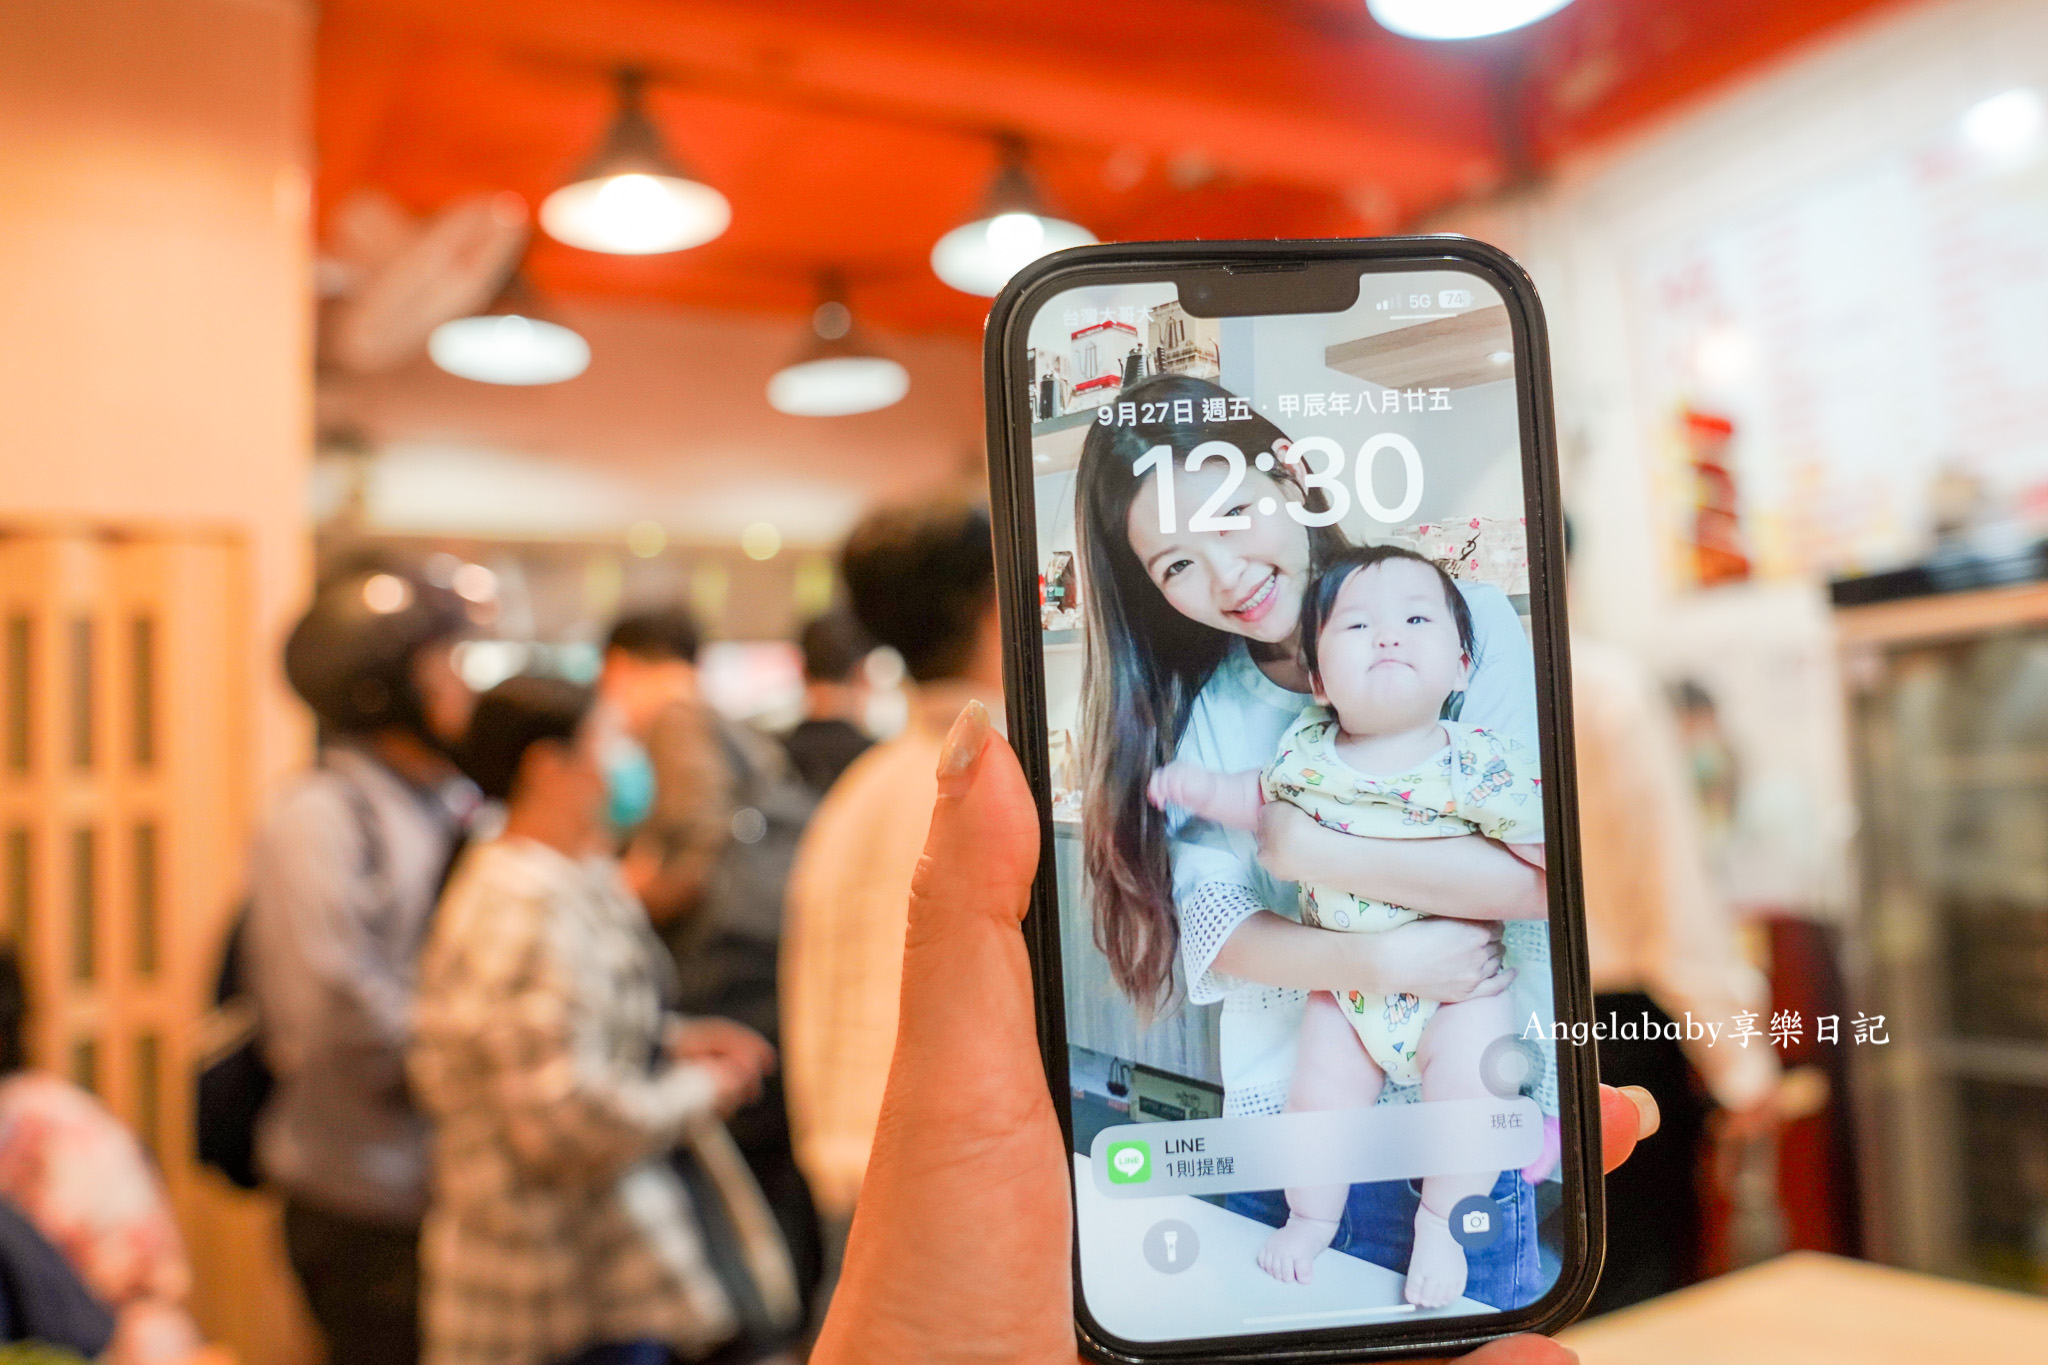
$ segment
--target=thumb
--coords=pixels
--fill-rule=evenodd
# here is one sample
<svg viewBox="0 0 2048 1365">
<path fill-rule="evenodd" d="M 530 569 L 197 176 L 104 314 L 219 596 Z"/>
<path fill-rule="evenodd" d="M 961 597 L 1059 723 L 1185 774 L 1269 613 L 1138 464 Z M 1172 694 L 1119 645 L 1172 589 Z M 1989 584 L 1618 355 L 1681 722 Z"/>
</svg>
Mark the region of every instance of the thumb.
<svg viewBox="0 0 2048 1365">
<path fill-rule="evenodd" d="M 1010 1360 L 1074 1360 L 1069 1274 L 1069 1169 L 1040 1056 L 1029 961 L 1020 927 L 1039 857 L 1039 810 L 1009 745 L 992 733 L 986 710 L 972 702 L 949 734 L 938 770 L 938 798 L 925 852 L 913 882 L 895 1053 L 838 1297 L 816 1358 L 939 1361 L 1000 1341 Z"/>
<path fill-rule="evenodd" d="M 1023 916 L 1039 859 L 1039 811 L 1013 751 L 993 730 L 987 709 L 978 701 L 970 701 L 958 716 L 942 747 L 937 774 L 937 799 L 926 847 L 912 883 L 911 932 L 915 937 L 920 921 L 978 920 L 989 917 L 1014 926 Z"/>
<path fill-rule="evenodd" d="M 979 1126 L 974 1116 L 1007 1113 L 1012 1124 L 1021 1120 L 1018 1104 L 1050 1104 L 1036 1041 L 1036 1016 L 1028 956 L 1020 929 L 1039 861 L 1039 812 L 1010 746 L 992 731 L 987 711 L 974 701 L 961 714 L 948 736 L 939 762 L 938 793 L 926 847 L 913 879 L 906 938 L 898 1035 L 884 1117 L 916 1110 L 920 1123 L 962 1124 L 963 1136 Z"/>
</svg>

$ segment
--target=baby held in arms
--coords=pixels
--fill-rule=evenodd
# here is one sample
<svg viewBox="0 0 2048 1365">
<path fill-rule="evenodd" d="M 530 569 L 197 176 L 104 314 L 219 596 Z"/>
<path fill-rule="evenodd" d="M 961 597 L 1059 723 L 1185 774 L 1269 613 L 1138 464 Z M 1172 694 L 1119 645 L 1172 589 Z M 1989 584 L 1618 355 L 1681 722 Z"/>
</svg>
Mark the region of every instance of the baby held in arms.
<svg viewBox="0 0 2048 1365">
<path fill-rule="evenodd" d="M 1441 718 L 1449 696 L 1464 689 L 1475 652 L 1469 612 L 1453 581 L 1436 563 L 1397 546 L 1346 549 L 1320 566 L 1302 611 L 1303 653 L 1317 699 L 1288 731 L 1265 772 L 1216 773 L 1184 761 L 1166 765 L 1152 777 L 1150 799 L 1235 828 L 1254 829 L 1264 800 L 1293 803 L 1327 828 L 1370 839 L 1487 836 L 1537 868 L 1544 864 L 1542 793 L 1538 756 L 1504 735 Z M 1385 1083 L 1420 1086 L 1424 1101 L 1487 1097 L 1479 1062 L 1486 1046 L 1515 1029 L 1505 993 L 1454 1003 L 1318 991 L 1306 1004 L 1287 1104 L 1289 1111 L 1355 1108 L 1375 1104 Z M 1404 1293 L 1405 1301 L 1427 1309 L 1448 1304 L 1465 1291 L 1469 1268 L 1446 1220 L 1461 1199 L 1490 1193 L 1499 1171 L 1425 1177 Z M 1309 1283 L 1315 1258 L 1332 1242 L 1346 1203 L 1347 1186 L 1288 1188 L 1289 1219 L 1260 1252 L 1260 1266 L 1283 1282 Z M 1421 917 L 1412 910 L 1359 897 L 1336 887 L 1301 884 L 1301 921 L 1336 932 L 1383 932 Z"/>
</svg>

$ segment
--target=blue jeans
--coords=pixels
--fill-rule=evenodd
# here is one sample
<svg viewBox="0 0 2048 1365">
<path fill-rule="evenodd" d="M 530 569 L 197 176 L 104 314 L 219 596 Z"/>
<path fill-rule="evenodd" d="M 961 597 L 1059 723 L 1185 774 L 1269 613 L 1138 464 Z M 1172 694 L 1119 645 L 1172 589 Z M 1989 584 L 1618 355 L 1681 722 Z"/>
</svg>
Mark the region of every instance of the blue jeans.
<svg viewBox="0 0 2048 1365">
<path fill-rule="evenodd" d="M 1534 1190 L 1517 1171 L 1506 1171 L 1497 1180 L 1490 1194 L 1503 1210 L 1505 1225 L 1501 1236 L 1485 1250 L 1468 1253 L 1467 1296 L 1501 1310 L 1514 1309 L 1532 1302 L 1541 1295 Z M 1413 1221 L 1420 1199 L 1412 1181 L 1352 1185 L 1333 1248 L 1405 1275 L 1413 1242 Z M 1289 1211 L 1282 1191 L 1239 1192 L 1225 1196 L 1225 1208 L 1275 1228 L 1285 1224 Z"/>
</svg>

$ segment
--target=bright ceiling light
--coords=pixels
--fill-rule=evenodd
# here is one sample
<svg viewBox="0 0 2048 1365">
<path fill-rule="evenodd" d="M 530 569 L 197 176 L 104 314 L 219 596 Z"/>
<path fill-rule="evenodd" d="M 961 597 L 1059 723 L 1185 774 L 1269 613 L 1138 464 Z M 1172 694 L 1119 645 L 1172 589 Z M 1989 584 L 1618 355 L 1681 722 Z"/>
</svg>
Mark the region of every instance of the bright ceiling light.
<svg viewBox="0 0 2048 1365">
<path fill-rule="evenodd" d="M 644 110 L 642 73 L 628 69 L 618 75 L 619 110 L 602 145 L 578 180 L 549 194 L 540 211 L 541 225 L 549 235 L 573 247 L 610 254 L 640 255 L 678 251 L 713 240 L 725 231 L 731 220 L 730 204 L 718 190 L 688 177 L 667 150 L 663 138 Z"/>
<path fill-rule="evenodd" d="M 1053 251 L 1094 243 L 1098 239 L 1086 229 L 1068 221 L 1022 212 L 1008 212 L 960 226 L 943 236 L 932 250 L 931 265 L 942 281 L 963 292 L 992 297 L 1025 265 Z"/>
<path fill-rule="evenodd" d="M 630 255 L 666 253 L 701 245 L 723 234 L 731 219 L 728 201 L 715 188 L 679 177 L 634 172 L 580 181 L 553 192 L 541 206 L 541 223 L 549 235 L 569 245 L 595 252 Z"/>
<path fill-rule="evenodd" d="M 1023 143 L 1012 136 L 1002 139 L 1003 165 L 989 193 L 985 216 L 947 232 L 933 247 L 930 264 L 942 281 L 963 292 L 992 297 L 1026 264 L 1055 251 L 1093 243 L 1098 239 L 1083 226 L 1044 214 L 1041 198 L 1025 165 Z"/>
<path fill-rule="evenodd" d="M 1536 22 L 1566 7 L 1572 0 L 1367 0 L 1367 9 L 1384 28 L 1407 37 L 1430 40 L 1470 39 L 1506 32 Z"/>
<path fill-rule="evenodd" d="M 450 374 L 480 382 L 519 386 L 543 385 L 572 379 L 588 368 L 590 347 L 580 335 L 561 325 L 516 314 L 494 314 L 453 320 L 436 328 L 429 339 L 429 354 L 438 366 Z"/>
<path fill-rule="evenodd" d="M 534 315 L 538 311 L 520 276 L 516 275 L 495 304 L 485 312 L 440 324 L 429 337 L 428 352 L 435 364 L 448 373 L 478 382 L 518 386 L 546 385 L 574 378 L 587 368 L 592 354 L 584 337 L 567 327 Z"/>
<path fill-rule="evenodd" d="M 882 357 L 837 357 L 797 363 L 778 371 L 771 379 L 766 393 L 771 406 L 788 415 L 823 417 L 851 415 L 885 408 L 901 400 L 909 390 L 909 375 L 901 363 Z"/>
<path fill-rule="evenodd" d="M 1996 158 L 2009 158 L 2026 152 L 2039 140 L 2048 121 L 2048 111 L 2040 94 L 2030 88 L 2017 88 L 1983 100 L 1966 111 L 1961 122 L 1963 137 L 1979 152 Z"/>
<path fill-rule="evenodd" d="M 766 398 L 774 409 L 789 415 L 817 417 L 847 416 L 892 406 L 907 394 L 910 384 L 908 372 L 900 363 L 882 355 L 856 331 L 837 276 L 829 275 L 821 282 L 824 300 L 812 314 L 812 336 L 796 360 L 770 377 Z"/>
</svg>

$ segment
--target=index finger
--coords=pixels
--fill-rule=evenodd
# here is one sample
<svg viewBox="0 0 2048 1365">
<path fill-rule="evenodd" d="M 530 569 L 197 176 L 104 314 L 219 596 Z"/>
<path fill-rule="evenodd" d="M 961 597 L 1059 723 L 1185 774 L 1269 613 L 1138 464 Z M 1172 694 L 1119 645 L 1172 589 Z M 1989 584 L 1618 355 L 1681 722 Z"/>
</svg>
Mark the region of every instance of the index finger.
<svg viewBox="0 0 2048 1365">
<path fill-rule="evenodd" d="M 1638 1141 L 1652 1136 L 1658 1129 L 1661 1119 L 1657 1104 L 1650 1092 L 1636 1085 L 1619 1089 L 1603 1084 L 1600 1088 L 1603 1171 L 1612 1171 L 1628 1159 Z"/>
</svg>

